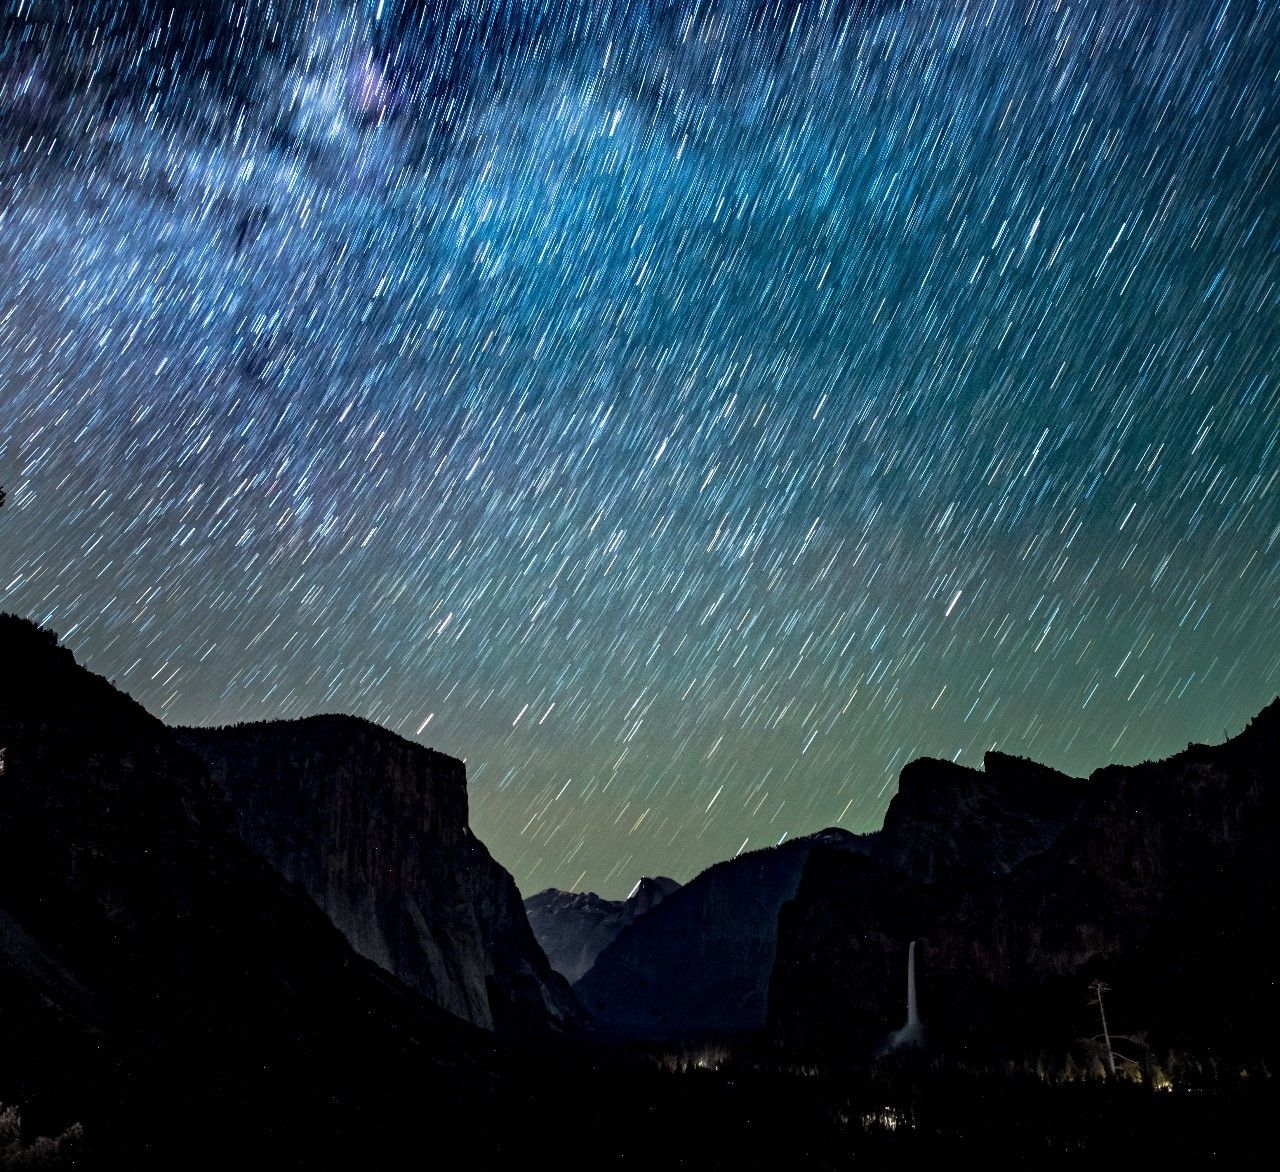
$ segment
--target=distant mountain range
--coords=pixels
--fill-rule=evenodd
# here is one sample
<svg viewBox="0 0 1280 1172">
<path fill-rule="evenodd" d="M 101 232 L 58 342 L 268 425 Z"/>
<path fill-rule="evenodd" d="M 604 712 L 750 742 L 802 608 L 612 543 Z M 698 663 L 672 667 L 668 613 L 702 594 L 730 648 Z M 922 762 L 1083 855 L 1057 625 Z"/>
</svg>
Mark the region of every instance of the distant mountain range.
<svg viewBox="0 0 1280 1172">
<path fill-rule="evenodd" d="M 717 864 L 620 929 L 573 986 L 597 1026 L 624 1037 L 693 1038 L 764 1031 L 783 1048 L 853 1055 L 875 1051 L 904 1020 L 907 946 L 917 939 L 921 1007 L 930 1041 L 937 1046 L 1002 1050 L 1064 1045 L 1098 1030 L 1097 1004 L 1087 991 L 1095 978 L 1110 981 L 1115 1012 L 1129 1028 L 1162 1043 L 1218 1047 L 1280 1042 L 1270 993 L 1280 973 L 1261 947 L 1278 926 L 1280 825 L 1276 701 L 1241 734 L 1219 747 L 1192 746 L 1164 762 L 1097 770 L 1089 779 L 1074 778 L 1032 761 L 991 751 L 980 770 L 923 758 L 905 766 L 881 831 L 858 837 L 836 828 Z M 541 894 L 530 915 L 590 916 L 597 897 Z M 564 931 L 550 947 L 573 951 Z"/>
<path fill-rule="evenodd" d="M 836 827 L 720 863 L 706 870 L 640 922 L 619 933 L 574 986 L 585 1007 L 606 1030 L 634 1036 L 681 1037 L 759 1031 L 768 1019 L 780 911 L 796 896 L 813 852 L 858 856 L 925 882 L 1006 872 L 1053 841 L 1078 810 L 1086 784 L 1034 763 L 990 752 L 984 773 L 943 762 L 919 761 L 907 766 L 881 832 L 858 836 Z"/>
<path fill-rule="evenodd" d="M 600 952 L 637 918 L 651 910 L 681 886 L 675 880 L 664 877 L 644 877 L 625 900 L 607 900 L 593 893 L 567 892 L 550 887 L 523 902 L 534 935 L 553 968 L 570 982 L 576 982 L 591 968 Z"/>
</svg>

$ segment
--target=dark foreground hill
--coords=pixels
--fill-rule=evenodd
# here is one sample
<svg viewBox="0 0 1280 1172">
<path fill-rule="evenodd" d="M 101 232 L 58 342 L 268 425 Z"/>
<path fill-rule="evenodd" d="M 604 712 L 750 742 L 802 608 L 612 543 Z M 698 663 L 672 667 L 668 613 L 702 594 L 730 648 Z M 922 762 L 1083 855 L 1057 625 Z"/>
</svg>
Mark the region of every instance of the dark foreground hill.
<svg viewBox="0 0 1280 1172">
<path fill-rule="evenodd" d="M 79 666 L 50 633 L 11 617 L 0 615 L 0 1103 L 22 1103 L 30 1125 L 48 1133 L 82 1121 L 93 1167 L 212 1167 L 234 1162 L 279 1167 L 372 1166 L 427 1127 L 442 1142 L 465 1139 L 468 1115 L 490 1094 L 494 1056 L 485 1035 L 430 1005 L 354 951 L 301 889 L 285 881 L 238 837 L 227 805 L 198 758 L 140 706 Z"/>
</svg>

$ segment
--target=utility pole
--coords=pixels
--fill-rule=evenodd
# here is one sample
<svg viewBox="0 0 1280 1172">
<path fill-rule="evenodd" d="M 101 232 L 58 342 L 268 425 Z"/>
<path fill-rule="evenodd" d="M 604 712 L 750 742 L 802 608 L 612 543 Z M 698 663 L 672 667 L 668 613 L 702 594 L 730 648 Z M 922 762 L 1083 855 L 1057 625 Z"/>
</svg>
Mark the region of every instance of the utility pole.
<svg viewBox="0 0 1280 1172">
<path fill-rule="evenodd" d="M 1095 994 L 1101 1021 L 1104 1043 L 1106 1047 L 1108 1063 L 1111 1075 L 1116 1076 L 1115 1056 L 1111 1045 L 1103 1001 L 1103 993 L 1109 990 L 1109 986 L 1100 979 L 1096 979 L 1089 985 Z"/>
</svg>

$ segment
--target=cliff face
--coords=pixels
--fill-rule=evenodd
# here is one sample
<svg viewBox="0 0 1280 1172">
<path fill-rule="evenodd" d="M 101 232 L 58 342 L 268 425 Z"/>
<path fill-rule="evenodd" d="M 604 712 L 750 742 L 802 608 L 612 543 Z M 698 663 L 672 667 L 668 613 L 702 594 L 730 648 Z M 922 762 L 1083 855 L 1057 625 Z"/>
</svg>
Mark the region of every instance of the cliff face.
<svg viewBox="0 0 1280 1172">
<path fill-rule="evenodd" d="M 1118 1033 L 1145 1033 L 1158 1042 L 1242 1049 L 1280 1044 L 1272 991 L 1280 971 L 1263 942 L 1273 936 L 1280 910 L 1280 788 L 1277 784 L 1280 704 L 1272 704 L 1239 736 L 1218 747 L 1193 746 L 1163 762 L 1098 770 L 1085 785 L 1048 781 L 1053 801 L 1063 800 L 1072 814 L 1044 846 L 1006 868 L 1007 818 L 991 823 L 991 856 L 1002 860 L 985 873 L 922 865 L 909 849 L 905 868 L 885 866 L 884 857 L 856 860 L 829 852 L 812 857 L 793 903 L 783 910 L 769 1019 L 776 1036 L 793 1045 L 823 1049 L 869 1046 L 902 1024 L 907 945 L 916 938 L 920 1005 L 928 1033 L 935 1043 L 1020 1048 L 1060 1044 L 1098 1030 L 1086 986 L 1100 976 L 1112 986 L 1107 1013 Z M 909 842 L 911 818 L 903 810 L 898 832 Z"/>
<path fill-rule="evenodd" d="M 650 915 L 619 932 L 574 987 L 585 1007 L 604 1027 L 632 1034 L 664 1036 L 749 1031 L 764 1026 L 781 908 L 795 896 L 811 854 L 830 854 L 855 873 L 909 877 L 909 884 L 960 883 L 1007 873 L 1057 840 L 1075 817 L 1089 789 L 1089 784 L 1021 759 L 990 752 L 981 771 L 927 758 L 907 765 L 881 831 L 860 837 L 835 829 L 716 865 L 697 877 Z"/>
<path fill-rule="evenodd" d="M 758 1029 L 764 1022 L 770 973 L 773 965 L 779 907 L 793 896 L 809 853 L 822 843 L 833 849 L 861 849 L 862 840 L 837 829 L 714 865 L 665 899 L 659 906 L 623 929 L 574 988 L 584 1006 L 604 1028 L 632 1035 L 666 1037 Z"/>
<path fill-rule="evenodd" d="M 355 954 L 304 894 L 290 886 L 237 836 L 227 806 L 199 760 L 140 706 L 79 666 L 51 635 L 19 619 L 0 618 L 0 1100 L 28 1102 L 34 1119 L 71 1110 L 94 1139 L 98 1158 L 116 1166 L 202 1166 L 220 1147 L 252 1142 L 261 1156 L 279 1139 L 279 1160 L 306 1160 L 312 1133 L 297 1120 L 342 1116 L 327 1133 L 332 1150 L 361 1147 L 368 1127 L 388 1136 L 426 1101 L 446 1129 L 463 1090 L 486 1078 L 475 1058 L 488 1052 L 483 1036 L 423 1002 Z"/>
<path fill-rule="evenodd" d="M 469 830 L 465 771 L 462 763 L 353 717 L 327 716 L 214 730 L 182 729 L 179 740 L 199 756 L 230 806 L 239 835 L 287 879 L 300 885 L 359 952 L 450 1013 L 486 1029 L 530 1031 L 568 1023 L 577 1011 L 567 984 L 550 968 L 531 931 L 515 883 Z"/>
<path fill-rule="evenodd" d="M 887 810 L 882 830 L 871 837 L 870 856 L 884 866 L 900 870 L 919 883 L 1007 873 L 1025 859 L 1046 849 L 1078 814 L 1089 784 L 1024 759 L 989 751 L 981 771 L 938 760 L 918 758 L 901 771 L 898 791 Z"/>
<path fill-rule="evenodd" d="M 551 888 L 538 893 L 525 901 L 525 909 L 534 935 L 554 970 L 574 984 L 592 967 L 600 952 L 627 926 L 639 916 L 650 911 L 681 886 L 676 881 L 665 877 L 644 877 L 626 900 L 608 900 L 592 893 L 566 892 Z"/>
</svg>

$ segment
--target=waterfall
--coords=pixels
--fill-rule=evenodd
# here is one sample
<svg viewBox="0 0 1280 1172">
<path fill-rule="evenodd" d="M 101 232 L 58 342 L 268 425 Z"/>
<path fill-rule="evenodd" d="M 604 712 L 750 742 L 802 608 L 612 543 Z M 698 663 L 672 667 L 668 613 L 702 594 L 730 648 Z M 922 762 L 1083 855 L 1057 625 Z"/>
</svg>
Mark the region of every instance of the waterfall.
<svg viewBox="0 0 1280 1172">
<path fill-rule="evenodd" d="M 916 995 L 915 957 L 916 941 L 910 941 L 908 956 L 907 1007 L 907 1020 L 905 1030 L 919 1033 L 920 1027 Z"/>
<path fill-rule="evenodd" d="M 894 1050 L 904 1047 L 922 1047 L 924 1042 L 923 1028 L 918 1013 L 915 965 L 916 940 L 909 943 L 907 973 L 907 1019 L 905 1025 L 891 1035 L 885 1047 L 886 1051 Z"/>
</svg>

